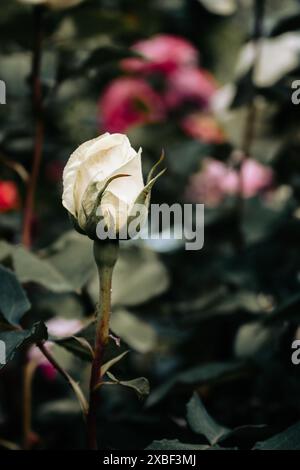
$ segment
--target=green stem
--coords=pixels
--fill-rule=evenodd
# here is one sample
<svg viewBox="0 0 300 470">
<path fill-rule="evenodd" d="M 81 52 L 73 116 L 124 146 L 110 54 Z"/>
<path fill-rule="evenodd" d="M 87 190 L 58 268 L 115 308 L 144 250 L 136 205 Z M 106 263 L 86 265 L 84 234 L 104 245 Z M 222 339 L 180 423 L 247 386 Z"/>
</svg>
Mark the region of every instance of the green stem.
<svg viewBox="0 0 300 470">
<path fill-rule="evenodd" d="M 255 129 L 257 114 L 257 109 L 255 101 L 255 85 L 253 79 L 254 72 L 259 62 L 261 51 L 261 40 L 264 34 L 264 28 L 265 0 L 253 0 L 253 38 L 255 50 L 255 54 L 251 80 L 250 87 L 252 88 L 253 98 L 248 106 L 245 122 L 244 130 L 242 138 L 241 147 L 242 153 L 241 158 L 236 167 L 239 174 L 239 184 L 236 208 L 237 230 L 236 243 L 237 251 L 242 251 L 244 244 L 244 236 L 242 228 L 244 213 L 244 200 L 243 196 L 244 184 L 242 171 L 242 167 L 250 156 L 252 151 L 252 148 L 255 137 Z"/>
<path fill-rule="evenodd" d="M 87 419 L 88 446 L 90 450 L 97 450 L 98 446 L 97 441 L 97 410 L 99 406 L 99 391 L 95 388 L 102 382 L 101 368 L 103 361 L 106 346 L 109 339 L 109 325 L 111 309 L 111 292 L 113 271 L 118 255 L 118 242 L 103 242 L 96 240 L 94 243 L 94 255 L 98 270 L 99 280 L 99 303 L 97 307 L 96 337 L 95 344 L 94 357 L 92 365 L 90 381 L 90 394 L 89 409 Z"/>
</svg>

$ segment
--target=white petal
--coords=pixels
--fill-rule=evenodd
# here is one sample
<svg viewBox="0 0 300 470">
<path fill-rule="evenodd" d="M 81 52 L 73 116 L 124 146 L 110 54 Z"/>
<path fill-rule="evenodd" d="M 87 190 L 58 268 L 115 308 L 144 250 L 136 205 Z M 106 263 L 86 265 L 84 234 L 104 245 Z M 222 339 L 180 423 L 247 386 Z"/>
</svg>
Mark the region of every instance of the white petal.
<svg viewBox="0 0 300 470">
<path fill-rule="evenodd" d="M 69 212 L 75 216 L 76 214 L 74 196 L 74 189 L 77 172 L 82 162 L 86 160 L 87 156 L 87 152 L 90 147 L 98 140 L 106 136 L 104 135 L 86 142 L 78 147 L 72 154 L 69 159 L 64 169 L 63 176 L 63 188 L 64 186 L 63 194 L 63 205 Z"/>
<path fill-rule="evenodd" d="M 141 156 L 141 148 L 138 153 L 134 156 L 126 163 L 115 171 L 114 174 L 127 174 L 131 176 L 114 179 L 109 186 L 109 191 L 129 205 L 132 205 L 144 187 L 143 177 L 142 173 Z"/>
<path fill-rule="evenodd" d="M 103 181 L 133 156 L 135 152 L 130 145 L 128 138 L 122 134 L 112 134 L 106 133 L 101 136 L 86 142 L 78 147 L 73 153 L 68 161 L 64 170 L 63 177 L 64 188 L 63 197 L 63 204 L 69 212 L 76 216 L 80 208 L 82 196 L 90 183 L 97 181 Z"/>
</svg>

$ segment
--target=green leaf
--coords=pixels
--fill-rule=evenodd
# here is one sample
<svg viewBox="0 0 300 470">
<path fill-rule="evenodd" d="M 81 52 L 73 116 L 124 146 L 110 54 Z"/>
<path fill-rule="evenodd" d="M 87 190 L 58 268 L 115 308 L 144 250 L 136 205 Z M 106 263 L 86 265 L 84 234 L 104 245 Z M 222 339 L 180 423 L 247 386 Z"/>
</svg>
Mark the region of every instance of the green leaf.
<svg viewBox="0 0 300 470">
<path fill-rule="evenodd" d="M 25 292 L 13 272 L 7 269 L 0 265 L 0 311 L 7 322 L 13 325 L 19 324 L 20 321 L 24 314 L 28 311 L 30 307 L 30 303 L 27 297 Z"/>
<path fill-rule="evenodd" d="M 262 439 L 266 439 L 274 435 L 274 427 L 265 425 L 243 425 L 233 429 L 219 439 L 218 443 L 221 445 L 226 447 L 234 445 L 250 448 L 258 441 Z"/>
<path fill-rule="evenodd" d="M 61 422 L 65 424 L 69 419 L 73 421 L 74 417 L 80 414 L 81 410 L 81 406 L 79 402 L 70 398 L 65 398 L 44 402 L 38 407 L 37 413 L 39 422 L 44 422 L 48 425 L 50 423 L 54 423 L 57 425 Z"/>
<path fill-rule="evenodd" d="M 70 384 L 77 398 L 82 410 L 84 415 L 87 415 L 89 406 L 87 401 L 79 384 L 67 373 L 66 374 L 67 376 Z"/>
<path fill-rule="evenodd" d="M 278 343 L 279 337 L 282 331 L 282 325 L 273 325 L 267 327 L 260 322 L 252 322 L 250 323 L 246 323 L 241 326 L 237 332 L 235 340 L 234 349 L 236 357 L 242 359 L 251 358 L 261 362 L 262 359 L 270 357 L 278 347 Z"/>
<path fill-rule="evenodd" d="M 123 59 L 131 57 L 141 57 L 140 55 L 130 49 L 129 49 L 115 45 L 104 45 L 106 46 L 101 46 L 91 51 L 86 59 L 77 62 L 75 57 L 72 57 L 73 60 L 66 60 L 65 56 L 61 53 L 58 75 L 58 80 L 60 81 L 79 76 L 81 78 L 84 71 L 85 75 L 89 70 L 97 69 L 99 71 L 110 65 L 118 62 Z"/>
<path fill-rule="evenodd" d="M 188 444 L 180 442 L 178 439 L 171 440 L 165 439 L 158 441 L 157 440 L 153 441 L 151 445 L 146 448 L 146 450 L 205 450 L 209 448 L 209 446 L 207 445 Z"/>
<path fill-rule="evenodd" d="M 101 366 L 101 376 L 104 376 L 107 372 L 112 366 L 120 361 L 124 356 L 128 354 L 129 351 L 125 351 L 119 355 L 118 356 L 113 358 Z"/>
<path fill-rule="evenodd" d="M 204 435 L 207 439 L 212 445 L 218 442 L 220 438 L 227 434 L 229 431 L 229 429 L 220 425 L 211 418 L 207 412 L 201 400 L 195 392 L 187 405 L 187 419 L 190 426 L 195 433 L 199 434 Z"/>
<path fill-rule="evenodd" d="M 164 160 L 165 158 L 165 154 L 164 150 L 162 150 L 161 155 L 159 159 L 153 166 L 150 170 L 147 177 L 147 184 L 149 184 L 153 178 L 155 172 L 160 165 Z"/>
<path fill-rule="evenodd" d="M 41 259 L 36 255 L 26 250 L 22 247 L 17 247 L 12 254 L 15 271 L 18 278 L 22 283 L 33 282 L 41 285 L 47 289 L 56 293 L 69 292 L 73 291 L 74 289 L 64 276 L 51 265 L 48 261 Z"/>
<path fill-rule="evenodd" d="M 119 257 L 114 272 L 113 280 L 112 301 L 113 305 L 132 306 L 138 305 L 162 294 L 169 286 L 169 276 L 165 267 L 156 254 L 140 245 L 135 247 L 127 242 L 122 244 Z M 98 279 L 96 275 L 88 286 L 88 290 L 94 302 L 98 301 L 99 290 Z"/>
<path fill-rule="evenodd" d="M 116 384 L 133 389 L 138 395 L 139 397 L 143 398 L 148 395 L 149 395 L 150 391 L 150 387 L 149 382 L 145 377 L 140 377 L 135 379 L 127 380 L 118 380 L 111 372 L 107 372 L 108 377 Z"/>
<path fill-rule="evenodd" d="M 267 315 L 263 316 L 262 323 L 266 325 L 280 323 L 285 323 L 289 321 L 298 321 L 300 317 L 300 294 L 296 294 L 281 305 L 275 309 Z"/>
<path fill-rule="evenodd" d="M 141 353 L 146 353 L 154 350 L 158 343 L 158 336 L 153 326 L 141 319 L 139 317 L 124 309 L 117 309 L 113 314 L 111 318 L 111 330 L 124 341 L 133 349 Z"/>
<path fill-rule="evenodd" d="M 49 339 L 54 342 L 58 345 L 61 346 L 81 359 L 90 362 L 92 358 L 91 351 L 93 349 L 95 342 L 95 333 L 96 321 L 93 319 L 81 330 L 74 336 L 63 338 L 59 338 L 52 336 Z M 114 340 L 110 337 L 107 345 L 105 349 L 104 358 L 104 364 L 117 356 L 126 349 L 124 345 L 118 346 Z"/>
<path fill-rule="evenodd" d="M 167 161 L 167 165 L 174 177 L 178 177 L 180 180 L 188 178 L 190 174 L 197 171 L 199 167 L 199 162 L 202 156 L 207 155 L 208 148 L 207 145 L 199 141 L 193 140 L 189 140 L 181 141 L 172 139 L 173 141 L 168 148 L 168 152 L 166 154 Z M 180 158 L 183 154 L 185 158 Z"/>
<path fill-rule="evenodd" d="M 11 255 L 12 249 L 12 245 L 4 241 L 0 241 L 0 260 L 2 260 L 6 258 Z"/>
<path fill-rule="evenodd" d="M 242 373 L 245 373 L 248 369 L 243 362 L 216 362 L 214 363 L 210 363 L 203 365 L 194 367 L 185 371 L 179 373 L 152 392 L 147 402 L 147 406 L 152 406 L 161 400 L 172 390 L 175 385 L 188 385 L 195 384 L 200 385 L 209 384 L 231 379 Z"/>
<path fill-rule="evenodd" d="M 105 65 L 120 61 L 120 60 L 131 57 L 142 57 L 138 54 L 130 49 L 119 46 L 113 45 L 109 45 L 100 47 L 92 52 L 90 56 L 83 65 L 82 71 L 87 69 L 85 68 L 97 67 L 98 69 L 100 65 L 102 67 Z"/>
<path fill-rule="evenodd" d="M 195 392 L 193 396 L 187 405 L 187 419 L 190 426 L 195 433 L 204 435 L 213 446 L 217 443 L 225 447 L 242 445 L 243 447 L 251 448 L 256 441 L 262 438 L 264 439 L 274 435 L 274 427 L 263 425 L 248 425 L 240 426 L 231 430 L 215 422 L 208 414 L 201 400 Z"/>
<path fill-rule="evenodd" d="M 94 356 L 93 350 L 89 342 L 85 338 L 78 336 L 72 336 L 70 337 L 61 339 L 55 338 L 50 338 L 57 344 L 63 347 L 73 353 L 77 356 L 84 360 L 91 361 Z"/>
<path fill-rule="evenodd" d="M 96 271 L 95 264 L 93 259 L 91 239 L 77 234 L 74 230 L 66 233 L 56 241 L 54 245 L 47 250 L 46 255 L 47 261 L 62 275 L 64 279 L 68 279 L 68 281 L 74 290 L 80 290 L 89 280 Z"/>
<path fill-rule="evenodd" d="M 11 259 L 12 266 L 18 279 L 22 283 L 32 282 L 41 285 L 51 291 L 59 293 L 66 292 L 70 292 L 74 291 L 74 287 L 69 282 L 53 265 L 46 260 L 42 259 L 36 254 L 30 252 L 21 246 L 14 246 L 2 241 L 0 244 L 0 260 L 6 260 L 7 258 Z"/>
<path fill-rule="evenodd" d="M 219 15 L 225 15 L 223 16 L 231 15 L 236 11 L 237 5 L 237 4 L 236 0 L 198 0 L 206 9 L 212 13 Z"/>
<path fill-rule="evenodd" d="M 254 449 L 261 450 L 300 450 L 300 421 L 284 431 L 264 441 L 260 442 L 255 445 Z"/>
<path fill-rule="evenodd" d="M 48 336 L 47 333 L 47 329 L 43 322 L 37 322 L 31 330 L 20 330 L 4 332 L 0 333 L 0 340 L 4 342 L 6 349 L 6 364 L 13 359 L 18 349 L 28 343 L 33 344 L 40 341 L 46 340 Z M 4 364 L 0 364 L 0 369 L 6 365 Z"/>
<path fill-rule="evenodd" d="M 21 447 L 17 444 L 13 442 L 1 438 L 0 441 L 0 448 L 2 447 L 3 449 L 10 450 L 21 450 Z"/>
<path fill-rule="evenodd" d="M 137 197 L 134 203 L 134 205 L 144 205 L 148 206 L 149 204 L 149 200 L 151 193 L 153 187 L 156 182 L 166 171 L 166 169 L 162 169 L 156 176 L 149 180 L 143 189 Z M 147 178 L 151 178 L 151 174 L 155 171 L 156 166 L 155 164 Z M 135 218 L 134 215 L 129 215 L 129 223 Z M 158 163 L 159 165 L 160 161 L 160 159 Z"/>
<path fill-rule="evenodd" d="M 239 60 L 237 66 L 237 73 L 239 77 L 245 76 L 253 66 L 254 68 L 253 81 L 257 87 L 265 88 L 272 87 L 278 83 L 281 79 L 285 77 L 290 73 L 296 71 L 298 66 L 298 57 L 300 49 L 300 35 L 298 31 L 294 31 L 274 37 L 261 39 L 261 53 L 258 57 L 258 59 L 254 66 L 254 60 L 255 42 L 251 41 L 246 44 L 241 51 Z M 294 48 L 288 48 L 292 41 Z"/>
<path fill-rule="evenodd" d="M 92 358 L 91 349 L 92 351 L 92 344 L 94 344 L 95 328 L 95 321 L 92 321 L 74 336 L 63 338 L 57 338 L 52 335 L 49 339 L 81 359 L 86 361 L 91 362 Z M 87 343 L 89 346 L 88 348 Z"/>
</svg>

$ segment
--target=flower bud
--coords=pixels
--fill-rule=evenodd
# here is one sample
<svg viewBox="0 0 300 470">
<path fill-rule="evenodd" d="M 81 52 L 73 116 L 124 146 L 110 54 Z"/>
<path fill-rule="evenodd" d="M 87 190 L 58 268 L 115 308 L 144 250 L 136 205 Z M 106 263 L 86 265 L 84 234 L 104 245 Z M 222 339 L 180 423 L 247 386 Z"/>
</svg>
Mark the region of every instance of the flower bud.
<svg viewBox="0 0 300 470">
<path fill-rule="evenodd" d="M 122 134 L 111 134 L 107 133 L 83 144 L 72 154 L 64 170 L 63 177 L 64 190 L 63 195 L 63 204 L 70 214 L 75 227 L 80 233 L 88 235 L 92 240 L 109 238 L 113 239 L 129 237 L 128 224 L 133 222 L 138 218 L 137 228 L 140 229 L 147 216 L 151 189 L 160 174 L 153 178 L 153 170 L 150 174 L 146 186 L 143 181 L 141 159 L 141 149 L 137 152 L 132 148 L 127 137 Z"/>
</svg>

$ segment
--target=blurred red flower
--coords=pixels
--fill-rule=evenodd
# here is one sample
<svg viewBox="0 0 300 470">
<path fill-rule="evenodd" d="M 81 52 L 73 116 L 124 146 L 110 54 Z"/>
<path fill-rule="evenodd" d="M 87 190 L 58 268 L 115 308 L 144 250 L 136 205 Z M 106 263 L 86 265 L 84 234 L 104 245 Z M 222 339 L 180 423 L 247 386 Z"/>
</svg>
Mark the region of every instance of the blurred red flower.
<svg viewBox="0 0 300 470">
<path fill-rule="evenodd" d="M 199 140 L 206 143 L 219 144 L 223 143 L 225 140 L 224 134 L 214 117 L 208 114 L 200 112 L 197 112 L 186 115 L 181 121 L 181 127 L 185 133 L 189 136 Z"/>
<path fill-rule="evenodd" d="M 16 184 L 12 181 L 0 181 L 0 212 L 5 212 L 19 208 L 20 202 L 19 193 Z"/>
<path fill-rule="evenodd" d="M 168 108 L 173 109 L 187 102 L 192 102 L 203 108 L 207 108 L 213 95 L 217 89 L 217 84 L 214 78 L 210 73 L 203 69 L 195 68 L 181 68 L 174 72 L 168 79 L 168 81 L 165 96 L 165 101 Z"/>
<path fill-rule="evenodd" d="M 124 132 L 129 128 L 135 125 L 159 121 L 165 118 L 165 107 L 162 99 L 151 87 L 148 83 L 141 79 L 129 77 L 122 77 L 111 82 L 104 91 L 99 101 L 99 129 L 111 132 Z"/>
<path fill-rule="evenodd" d="M 142 55 L 144 58 L 131 58 L 123 60 L 121 63 L 122 68 L 127 72 L 140 73 L 149 74 L 147 73 L 159 72 L 163 74 L 168 75 L 172 73 L 180 67 L 192 66 L 196 66 L 198 61 L 198 50 L 188 41 L 180 37 L 162 34 L 163 35 L 157 35 L 149 39 L 143 40 L 136 43 L 132 46 L 132 50 Z"/>
</svg>

